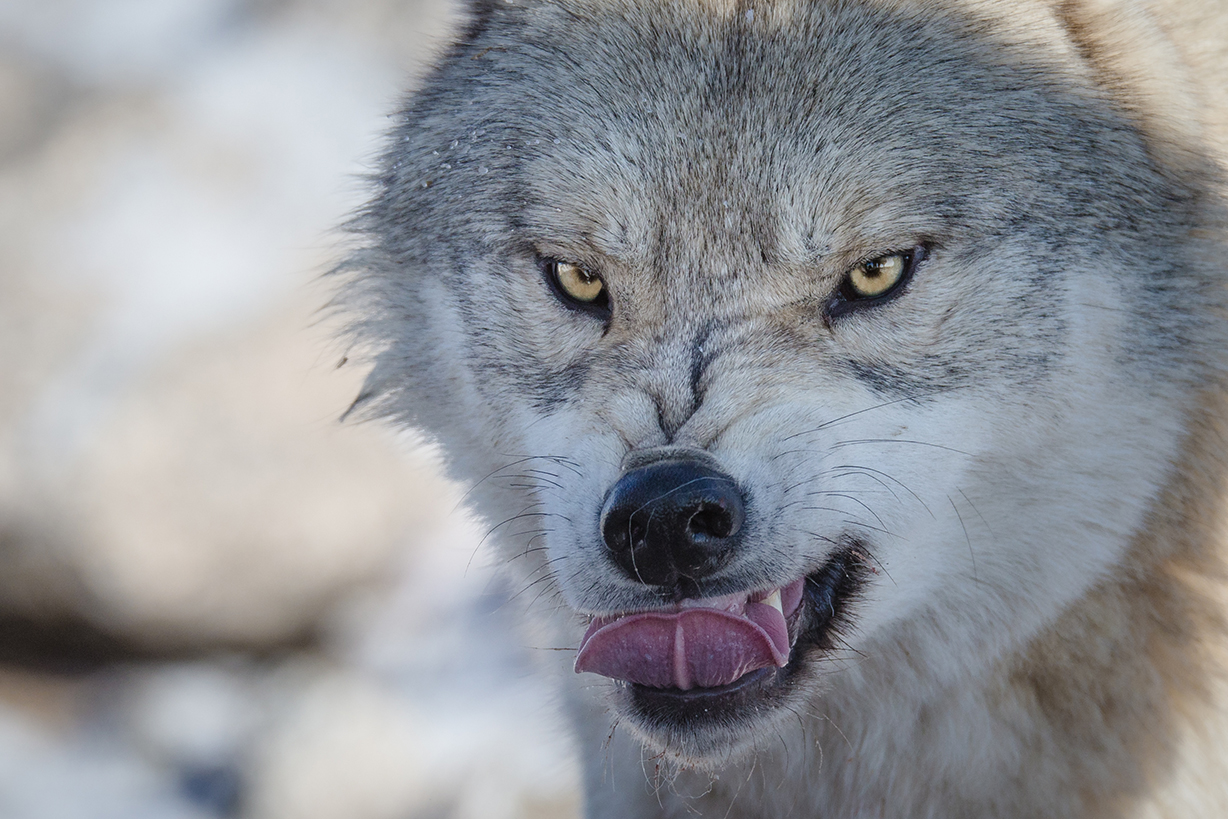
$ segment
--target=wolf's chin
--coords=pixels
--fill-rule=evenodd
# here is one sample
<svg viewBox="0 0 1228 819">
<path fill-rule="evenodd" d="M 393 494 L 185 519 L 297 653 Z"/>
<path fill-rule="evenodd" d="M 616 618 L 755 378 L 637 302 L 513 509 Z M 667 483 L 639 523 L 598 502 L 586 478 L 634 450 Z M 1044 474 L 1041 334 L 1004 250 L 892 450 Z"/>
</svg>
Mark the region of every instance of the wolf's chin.
<svg viewBox="0 0 1228 819">
<path fill-rule="evenodd" d="M 794 715 L 791 705 L 815 693 L 805 681 L 814 677 L 811 670 L 835 649 L 840 641 L 839 633 L 848 623 L 849 611 L 869 573 L 860 556 L 865 551 L 854 542 L 831 557 L 823 567 L 805 577 L 800 603 L 788 619 L 790 650 L 788 662 L 781 666 L 770 666 L 753 669 L 727 684 L 711 687 L 659 687 L 614 680 L 614 709 L 621 725 L 626 725 L 647 746 L 687 767 L 711 770 L 753 750 L 756 736 L 776 736 L 771 724 Z"/>
</svg>

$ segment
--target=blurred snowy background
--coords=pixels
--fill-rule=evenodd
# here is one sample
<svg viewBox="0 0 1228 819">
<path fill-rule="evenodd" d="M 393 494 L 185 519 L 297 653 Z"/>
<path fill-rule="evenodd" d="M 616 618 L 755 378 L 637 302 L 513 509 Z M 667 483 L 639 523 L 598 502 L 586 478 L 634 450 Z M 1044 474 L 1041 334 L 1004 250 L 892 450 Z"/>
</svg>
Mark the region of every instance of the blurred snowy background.
<svg viewBox="0 0 1228 819">
<path fill-rule="evenodd" d="M 482 529 L 457 511 L 460 493 L 437 477 L 430 452 L 385 429 L 336 422 L 359 384 L 316 311 L 329 296 L 317 279 L 339 252 L 335 227 L 363 198 L 360 180 L 397 100 L 447 33 L 453 17 L 442 0 L 0 0 L 0 819 L 202 819 L 427 819 L 573 816 L 577 778 L 548 693 L 533 681 L 534 653 L 501 613 L 501 591 L 477 545 Z"/>
</svg>

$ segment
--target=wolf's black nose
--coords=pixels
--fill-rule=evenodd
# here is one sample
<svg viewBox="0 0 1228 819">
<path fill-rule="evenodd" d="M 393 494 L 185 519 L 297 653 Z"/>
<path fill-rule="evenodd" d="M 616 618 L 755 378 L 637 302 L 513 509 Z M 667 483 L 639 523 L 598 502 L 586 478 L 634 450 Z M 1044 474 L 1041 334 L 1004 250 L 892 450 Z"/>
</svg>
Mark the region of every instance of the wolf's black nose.
<svg viewBox="0 0 1228 819">
<path fill-rule="evenodd" d="M 683 578 L 695 581 L 715 573 L 732 559 L 745 517 L 743 497 L 735 481 L 727 475 L 695 460 L 672 459 L 660 461 L 629 471 L 614 485 L 605 502 L 600 522 L 603 538 L 615 561 L 629 576 L 650 585 L 673 586 Z"/>
</svg>

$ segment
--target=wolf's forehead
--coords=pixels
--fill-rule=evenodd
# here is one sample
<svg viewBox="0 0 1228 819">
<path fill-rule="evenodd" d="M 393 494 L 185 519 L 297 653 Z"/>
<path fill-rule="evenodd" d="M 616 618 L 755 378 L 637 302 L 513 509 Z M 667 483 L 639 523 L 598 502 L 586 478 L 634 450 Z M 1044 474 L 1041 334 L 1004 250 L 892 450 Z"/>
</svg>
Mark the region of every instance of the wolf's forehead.
<svg viewBox="0 0 1228 819">
<path fill-rule="evenodd" d="M 866 242 L 893 242 L 897 237 L 873 235 L 879 224 L 924 233 L 934 225 L 907 225 L 908 218 L 939 220 L 965 192 L 974 193 L 975 158 L 1005 148 L 992 134 L 999 103 L 995 90 L 1018 79 L 984 76 L 960 25 L 921 24 L 889 3 L 754 3 L 762 13 L 792 19 L 787 27 L 727 13 L 733 3 L 679 0 L 668 7 L 703 8 L 709 15 L 667 16 L 649 26 L 629 7 L 620 13 L 618 4 L 589 4 L 590 16 L 579 29 L 538 23 L 532 34 L 547 62 L 521 74 L 534 115 L 554 139 L 525 163 L 526 221 L 583 238 L 604 251 L 648 253 L 666 263 L 694 263 L 671 254 L 702 254 L 737 264 L 776 259 L 803 264 L 843 241 L 840 232 L 859 231 Z"/>
<path fill-rule="evenodd" d="M 943 223 L 952 213 L 951 189 L 957 176 L 932 155 L 910 162 L 905 151 L 880 151 L 881 144 L 828 141 L 821 125 L 802 135 L 784 128 L 756 143 L 729 136 L 698 121 L 673 123 L 676 127 L 619 133 L 607 128 L 601 140 L 567 137 L 526 161 L 520 178 L 525 194 L 520 224 L 534 237 L 576 243 L 597 253 L 634 264 L 677 269 L 701 267 L 718 274 L 723 266 L 731 272 L 765 264 L 808 265 L 838 250 L 868 252 L 894 249 L 899 242 L 944 233 Z M 942 189 L 942 204 L 925 200 Z"/>
</svg>

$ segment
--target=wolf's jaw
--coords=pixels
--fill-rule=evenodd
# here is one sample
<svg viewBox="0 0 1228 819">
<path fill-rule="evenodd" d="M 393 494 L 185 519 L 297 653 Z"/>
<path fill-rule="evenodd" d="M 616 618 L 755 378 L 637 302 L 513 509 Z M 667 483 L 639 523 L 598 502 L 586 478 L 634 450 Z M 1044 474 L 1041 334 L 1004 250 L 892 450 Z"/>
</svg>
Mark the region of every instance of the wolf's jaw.
<svg viewBox="0 0 1228 819">
<path fill-rule="evenodd" d="M 729 751 L 742 731 L 736 725 L 752 731 L 752 724 L 774 718 L 781 708 L 786 708 L 798 689 L 794 682 L 808 674 L 815 661 L 838 648 L 837 631 L 847 624 L 849 611 L 870 574 L 863 560 L 864 544 L 851 540 L 845 548 L 833 554 L 823 566 L 799 580 L 763 592 L 679 602 L 669 609 L 594 617 L 576 660 L 576 671 L 595 671 L 613 679 L 617 708 L 646 742 L 677 750 L 680 741 L 689 757 L 700 758 Z M 688 655 L 684 625 L 683 654 L 706 678 L 676 666 L 673 639 L 679 630 L 678 621 L 664 623 L 658 643 L 663 653 L 647 671 L 635 665 L 640 659 L 631 656 L 621 674 L 618 668 L 595 668 L 583 654 L 593 636 L 602 629 L 617 629 L 620 618 L 748 618 L 758 607 L 780 618 L 779 653 L 772 653 L 768 636 L 752 636 L 745 622 L 734 623 L 734 638 L 745 641 L 737 661 L 754 660 L 734 667 L 706 668 Z M 642 648 L 651 641 L 631 639 L 632 646 Z M 780 609 L 776 609 L 776 595 L 780 597 Z"/>
</svg>

